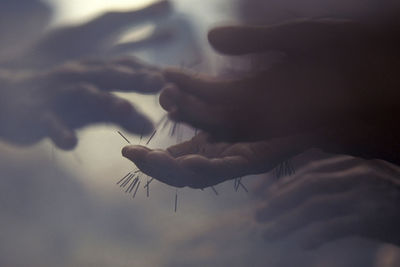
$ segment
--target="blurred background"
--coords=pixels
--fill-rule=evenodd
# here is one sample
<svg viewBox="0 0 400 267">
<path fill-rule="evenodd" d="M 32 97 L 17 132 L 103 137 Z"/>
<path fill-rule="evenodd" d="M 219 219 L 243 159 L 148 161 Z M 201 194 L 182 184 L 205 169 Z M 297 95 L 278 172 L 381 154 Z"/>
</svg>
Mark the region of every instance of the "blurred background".
<svg viewBox="0 0 400 267">
<path fill-rule="evenodd" d="M 355 238 L 335 242 L 312 251 L 303 251 L 290 241 L 265 243 L 261 236 L 262 230 L 253 217 L 260 200 L 253 196 L 253 188 L 262 179 L 273 179 L 272 174 L 248 177 L 242 181 L 250 190 L 234 192 L 232 182 L 216 186 L 218 196 L 211 190 L 178 189 L 178 211 L 174 212 L 175 189 L 155 181 L 150 185 L 150 198 L 142 188 L 134 199 L 117 186 L 116 182 L 135 167 L 120 155 L 125 142 L 117 133 L 119 129 L 113 125 L 98 125 L 80 131 L 78 148 L 72 152 L 59 151 L 47 140 L 29 148 L 18 148 L 0 143 L 0 266 L 233 266 L 375 266 L 390 267 L 399 263 L 399 252 L 397 248 Z M 242 22 L 269 23 L 295 17 L 341 15 L 351 17 L 367 17 L 376 7 L 376 1 L 318 1 L 309 0 L 300 5 L 298 1 L 172 0 L 172 8 L 162 8 L 150 16 L 135 17 L 132 12 L 155 2 L 151 0 L 43 0 L 1 0 L 0 5 L 0 66 L 18 69 L 43 69 L 71 60 L 89 56 L 116 56 L 130 54 L 156 66 L 174 66 L 217 75 L 233 69 L 246 70 L 246 59 L 229 58 L 216 54 L 209 46 L 206 38 L 207 30 L 216 25 Z M 158 96 L 125 93 L 120 95 L 128 99 L 156 122 L 164 115 L 158 104 Z M 162 148 L 177 142 L 176 138 L 162 132 L 155 136 L 150 146 Z M 183 139 L 191 138 L 193 130 L 182 126 Z M 132 143 L 138 143 L 141 137 L 125 134 Z"/>
</svg>

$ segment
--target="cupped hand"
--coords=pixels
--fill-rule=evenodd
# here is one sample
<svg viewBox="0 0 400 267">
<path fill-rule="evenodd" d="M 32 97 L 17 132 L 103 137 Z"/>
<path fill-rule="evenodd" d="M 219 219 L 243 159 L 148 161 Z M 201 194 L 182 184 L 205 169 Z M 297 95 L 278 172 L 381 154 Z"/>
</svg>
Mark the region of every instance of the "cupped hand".
<svg viewBox="0 0 400 267">
<path fill-rule="evenodd" d="M 123 58 L 112 61 L 90 60 L 69 63 L 45 72 L 38 73 L 20 74 L 1 72 L 2 85 L 0 91 L 0 138 L 6 141 L 18 144 L 31 144 L 49 136 L 57 146 L 63 149 L 71 149 L 78 143 L 75 133 L 76 129 L 95 123 L 109 122 L 117 124 L 134 133 L 149 133 L 152 129 L 152 123 L 127 101 L 110 93 L 114 90 L 127 91 L 135 91 L 143 93 L 154 93 L 160 90 L 164 83 L 162 75 L 153 68 L 147 66 L 134 58 Z"/>
<path fill-rule="evenodd" d="M 138 145 L 134 146 L 128 146 L 123 149 L 123 156 L 131 160 L 144 173 L 172 186 L 180 187 L 203 188 L 246 175 L 263 173 L 270 170 L 283 161 L 295 155 L 303 150 L 309 140 L 309 136 L 294 136 L 278 139 L 272 139 L 268 141 L 263 141 L 247 143 L 226 143 L 213 141 L 206 133 L 200 133 L 189 141 L 176 145 L 172 146 L 165 150 L 153 149 Z"/>
<path fill-rule="evenodd" d="M 362 119 L 379 116 L 388 111 L 398 116 L 399 110 L 395 101 L 398 97 L 398 64 L 399 54 L 395 45 L 400 42 L 391 28 L 378 29 L 349 21 L 333 20 L 301 20 L 278 25 L 265 27 L 244 26 L 216 28 L 209 33 L 209 41 L 217 51 L 231 55 L 239 55 L 277 50 L 286 53 L 285 59 L 268 70 L 250 75 L 243 79 L 222 80 L 217 78 L 174 70 L 167 70 L 164 75 L 172 84 L 164 89 L 160 98 L 160 103 L 170 114 L 173 119 L 190 124 L 224 140 L 261 140 L 266 138 L 286 135 L 327 126 L 333 128 Z"/>
<path fill-rule="evenodd" d="M 302 170 L 298 171 L 296 175 L 281 181 L 260 193 L 263 199 L 263 204 L 259 207 L 256 217 L 257 221 L 264 225 L 264 238 L 270 242 L 289 237 L 295 233 L 301 233 L 298 240 L 301 246 L 308 249 L 315 248 L 332 241 L 344 238 L 357 236 L 400 245 L 400 232 L 398 228 L 400 221 L 398 210 L 400 202 L 400 181 L 398 177 L 398 168 L 383 162 L 367 161 L 345 156 L 341 156 L 314 162 Z"/>
</svg>

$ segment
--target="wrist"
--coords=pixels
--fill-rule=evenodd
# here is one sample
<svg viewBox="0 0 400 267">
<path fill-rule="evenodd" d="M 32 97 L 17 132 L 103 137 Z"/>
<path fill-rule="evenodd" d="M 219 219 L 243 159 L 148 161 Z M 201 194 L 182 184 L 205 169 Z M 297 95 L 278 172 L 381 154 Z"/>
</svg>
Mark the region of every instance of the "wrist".
<svg viewBox="0 0 400 267">
<path fill-rule="evenodd" d="M 386 121 L 381 118 L 374 120 L 373 119 L 366 121 L 351 121 L 346 124 L 337 125 L 319 130 L 314 143 L 315 147 L 322 149 L 330 153 L 346 154 L 367 159 L 381 159 L 395 164 L 400 165 L 400 130 L 395 120 L 387 119 Z"/>
</svg>

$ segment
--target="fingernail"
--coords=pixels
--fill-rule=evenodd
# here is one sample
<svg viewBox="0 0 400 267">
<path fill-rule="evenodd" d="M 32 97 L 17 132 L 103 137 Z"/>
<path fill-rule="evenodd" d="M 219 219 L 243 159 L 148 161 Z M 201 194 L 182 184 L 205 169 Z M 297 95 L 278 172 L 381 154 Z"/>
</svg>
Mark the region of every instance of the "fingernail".
<svg viewBox="0 0 400 267">
<path fill-rule="evenodd" d="M 164 88 L 160 95 L 159 102 L 162 107 L 168 112 L 175 108 L 176 110 L 177 106 L 177 102 L 179 98 L 179 90 L 174 86 L 169 86 L 165 88 Z"/>
<path fill-rule="evenodd" d="M 130 146 L 125 146 L 122 150 L 122 154 L 124 157 L 128 157 L 129 152 L 130 150 Z"/>
<path fill-rule="evenodd" d="M 136 163 L 142 163 L 144 160 L 147 154 L 147 149 L 143 147 L 133 146 L 126 146 L 122 149 L 122 153 L 123 157 L 127 158 L 132 161 Z"/>
<path fill-rule="evenodd" d="M 64 150 L 71 150 L 75 148 L 78 142 L 78 140 L 76 136 L 68 132 L 65 132 L 63 135 L 62 141 L 57 144 L 58 147 Z"/>
</svg>

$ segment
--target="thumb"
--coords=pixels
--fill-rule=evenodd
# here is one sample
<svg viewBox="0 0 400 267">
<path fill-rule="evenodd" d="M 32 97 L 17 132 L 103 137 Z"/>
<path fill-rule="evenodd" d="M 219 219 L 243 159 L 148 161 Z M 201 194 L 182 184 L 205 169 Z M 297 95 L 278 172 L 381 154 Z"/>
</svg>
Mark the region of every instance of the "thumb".
<svg viewBox="0 0 400 267">
<path fill-rule="evenodd" d="M 218 27 L 211 30 L 208 35 L 208 39 L 211 45 L 219 52 L 231 55 L 241 55 L 253 53 L 258 53 L 273 50 L 277 50 L 282 51 L 288 54 L 296 54 L 304 52 L 311 51 L 316 48 L 325 45 L 332 45 L 342 39 L 342 30 L 347 28 L 352 22 L 344 20 L 338 20 L 322 19 L 316 20 L 305 19 L 267 26 L 234 26 Z"/>
<path fill-rule="evenodd" d="M 210 30 L 208 34 L 208 38 L 209 42 L 213 48 L 219 52 L 224 54 L 235 55 L 239 55 L 262 52 L 271 48 L 269 44 L 266 48 L 266 42 L 268 38 L 265 36 L 269 30 L 269 27 L 255 26 L 226 26 L 224 27 L 218 27 Z"/>
</svg>

